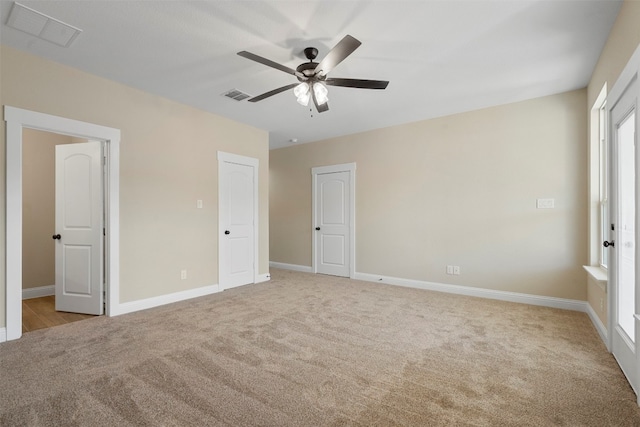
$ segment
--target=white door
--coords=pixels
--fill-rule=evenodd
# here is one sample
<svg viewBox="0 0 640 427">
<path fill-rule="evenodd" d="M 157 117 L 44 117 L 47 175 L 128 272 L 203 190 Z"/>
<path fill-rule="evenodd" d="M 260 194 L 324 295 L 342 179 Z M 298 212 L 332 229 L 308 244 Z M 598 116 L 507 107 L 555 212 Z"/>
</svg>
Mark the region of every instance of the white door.
<svg viewBox="0 0 640 427">
<path fill-rule="evenodd" d="M 637 199 L 636 178 L 637 153 L 636 146 L 636 125 L 637 121 L 636 100 L 637 82 L 633 82 L 613 104 L 610 118 L 611 128 L 612 166 L 611 193 L 612 197 L 611 214 L 612 219 L 610 240 L 604 243 L 610 250 L 611 261 L 610 266 L 610 281 L 613 300 L 612 321 L 612 352 L 637 395 L 638 390 L 637 353 L 637 346 L 639 335 L 636 313 L 640 312 L 637 300 L 635 267 L 636 263 L 636 203 Z"/>
<path fill-rule="evenodd" d="M 229 160 L 219 160 L 219 234 L 220 241 L 219 250 L 219 277 L 220 286 L 225 289 L 247 284 L 254 283 L 255 269 L 255 212 L 257 195 L 256 184 L 256 166 L 237 162 L 243 160 L 238 156 Z"/>
<path fill-rule="evenodd" d="M 102 278 L 103 240 L 102 149 L 100 141 L 56 146 L 56 196 L 55 221 L 56 229 L 53 237 L 55 241 L 55 295 L 56 310 L 98 315 L 103 314 L 103 283 Z"/>
<path fill-rule="evenodd" d="M 350 220 L 351 216 L 350 189 L 350 171 L 342 171 L 338 172 L 317 174 L 315 182 L 316 187 L 315 216 L 315 239 L 316 273 L 347 277 L 350 277 Z"/>
</svg>

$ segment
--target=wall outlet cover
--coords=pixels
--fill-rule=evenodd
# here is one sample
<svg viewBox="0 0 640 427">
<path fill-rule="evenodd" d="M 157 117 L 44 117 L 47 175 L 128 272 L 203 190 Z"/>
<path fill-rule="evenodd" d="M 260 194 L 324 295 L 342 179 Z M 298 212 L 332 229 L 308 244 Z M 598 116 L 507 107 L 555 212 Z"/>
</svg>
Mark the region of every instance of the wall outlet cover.
<svg viewBox="0 0 640 427">
<path fill-rule="evenodd" d="M 537 209 L 553 209 L 555 206 L 555 200 L 552 198 L 539 198 L 541 199 L 537 199 L 536 204 Z"/>
</svg>

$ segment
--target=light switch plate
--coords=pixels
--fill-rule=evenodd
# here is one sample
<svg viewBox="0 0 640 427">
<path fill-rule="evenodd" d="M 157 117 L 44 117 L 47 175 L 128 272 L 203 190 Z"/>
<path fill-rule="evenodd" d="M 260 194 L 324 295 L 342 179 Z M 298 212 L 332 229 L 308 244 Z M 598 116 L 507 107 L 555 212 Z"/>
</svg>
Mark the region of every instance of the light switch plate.
<svg viewBox="0 0 640 427">
<path fill-rule="evenodd" d="M 537 209 L 553 209 L 555 206 L 555 200 L 552 198 L 539 198 L 541 199 L 537 199 L 537 201 L 536 205 Z"/>
<path fill-rule="evenodd" d="M 203 200 L 199 199 L 197 201 L 197 207 L 198 209 L 202 209 L 203 207 Z"/>
</svg>

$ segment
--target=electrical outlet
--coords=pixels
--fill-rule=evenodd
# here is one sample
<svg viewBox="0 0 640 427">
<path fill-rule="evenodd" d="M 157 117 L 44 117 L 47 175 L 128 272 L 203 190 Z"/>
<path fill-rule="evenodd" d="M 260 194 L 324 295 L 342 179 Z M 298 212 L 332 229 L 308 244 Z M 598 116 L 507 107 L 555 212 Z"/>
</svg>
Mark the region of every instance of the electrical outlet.
<svg viewBox="0 0 640 427">
<path fill-rule="evenodd" d="M 455 274 L 454 273 L 454 267 L 451 265 L 447 265 L 446 268 L 446 274 L 451 275 Z"/>
<path fill-rule="evenodd" d="M 181 270 L 181 280 L 186 280 L 187 278 L 187 270 Z"/>
<path fill-rule="evenodd" d="M 453 266 L 453 274 L 456 275 L 460 275 L 461 273 L 461 271 L 460 266 Z"/>
<path fill-rule="evenodd" d="M 197 207 L 198 209 L 202 209 L 203 207 L 203 200 L 199 199 L 197 201 Z"/>
</svg>

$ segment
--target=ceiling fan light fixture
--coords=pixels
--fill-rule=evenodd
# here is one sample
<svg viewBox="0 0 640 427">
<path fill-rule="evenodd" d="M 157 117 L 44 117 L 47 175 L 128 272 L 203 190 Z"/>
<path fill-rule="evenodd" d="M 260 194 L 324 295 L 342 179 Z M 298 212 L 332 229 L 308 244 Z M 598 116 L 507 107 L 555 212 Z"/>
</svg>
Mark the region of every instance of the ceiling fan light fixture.
<svg viewBox="0 0 640 427">
<path fill-rule="evenodd" d="M 314 92 L 318 105 L 320 105 L 324 104 L 328 102 L 328 90 L 324 84 L 320 82 L 316 82 L 313 84 L 313 88 Z"/>
<path fill-rule="evenodd" d="M 294 94 L 297 98 L 297 102 L 303 106 L 307 106 L 309 102 L 310 98 L 310 92 L 309 83 L 303 82 L 294 88 Z"/>
</svg>

